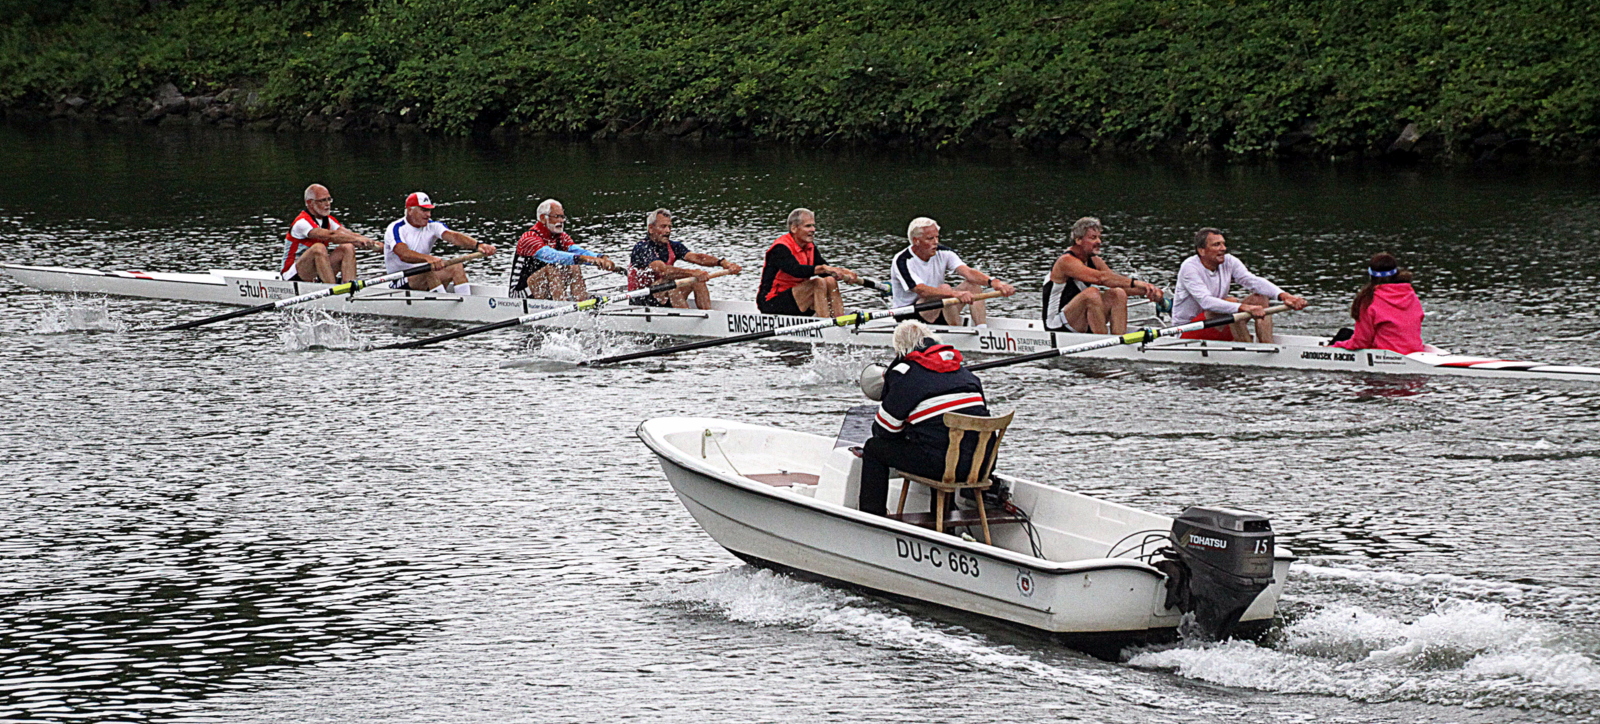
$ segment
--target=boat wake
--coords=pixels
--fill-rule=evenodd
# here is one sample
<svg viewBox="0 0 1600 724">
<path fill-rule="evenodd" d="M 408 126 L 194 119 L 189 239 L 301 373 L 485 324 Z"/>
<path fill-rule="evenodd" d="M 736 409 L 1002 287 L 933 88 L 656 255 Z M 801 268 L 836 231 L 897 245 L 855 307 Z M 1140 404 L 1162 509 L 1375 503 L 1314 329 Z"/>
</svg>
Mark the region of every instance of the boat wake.
<svg viewBox="0 0 1600 724">
<path fill-rule="evenodd" d="M 1295 575 L 1322 579 L 1313 585 L 1376 588 L 1380 594 L 1402 588 L 1436 595 L 1432 607 L 1417 617 L 1374 609 L 1383 596 L 1365 604 L 1345 601 L 1322 607 L 1289 621 L 1262 646 L 1241 640 L 1132 651 L 1128 663 L 1134 667 L 1170 671 L 1182 677 L 1218 684 L 1282 693 L 1336 696 L 1367 702 L 1415 702 L 1472 707 L 1504 706 L 1569 714 L 1591 714 L 1600 710 L 1600 643 L 1562 624 L 1519 617 L 1504 603 L 1437 595 L 1441 589 L 1461 595 L 1515 600 L 1541 596 L 1539 592 L 1518 584 L 1499 585 L 1451 576 L 1419 576 L 1309 565 L 1295 568 Z M 1557 591 L 1544 598 L 1562 598 Z"/>
<path fill-rule="evenodd" d="M 283 313 L 283 327 L 278 335 L 286 351 L 296 352 L 320 349 L 338 350 L 361 349 L 367 346 L 367 341 L 353 331 L 344 317 L 337 317 L 322 309 L 300 309 L 290 308 Z"/>
<path fill-rule="evenodd" d="M 1069 687 L 1156 709 L 1180 706 L 1207 706 L 1201 702 L 1173 703 L 1171 695 L 1154 693 L 1145 687 L 1118 679 L 1114 669 L 1100 669 L 1100 664 L 1074 658 L 1069 661 L 1080 666 L 1051 664 L 1030 653 L 951 626 L 924 620 L 844 590 L 798 580 L 763 569 L 743 566 L 656 593 L 653 604 L 722 616 L 732 621 L 835 635 L 869 646 L 914 653 L 918 665 L 937 664 L 1032 679 L 1044 684 Z"/>
<path fill-rule="evenodd" d="M 35 334 L 59 334 L 83 332 L 125 332 L 128 326 L 110 311 L 107 297 L 80 297 L 74 294 L 62 298 L 51 299 L 47 308 L 41 312 L 34 330 Z"/>
</svg>

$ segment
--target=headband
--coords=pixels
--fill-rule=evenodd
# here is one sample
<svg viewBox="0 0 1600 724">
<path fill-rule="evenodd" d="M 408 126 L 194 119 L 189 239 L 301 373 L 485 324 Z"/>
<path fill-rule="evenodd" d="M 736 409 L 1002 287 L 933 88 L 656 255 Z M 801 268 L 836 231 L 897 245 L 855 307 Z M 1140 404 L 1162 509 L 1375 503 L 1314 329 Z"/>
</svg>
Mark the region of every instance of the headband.
<svg viewBox="0 0 1600 724">
<path fill-rule="evenodd" d="M 1385 278 L 1393 276 L 1398 273 L 1398 269 L 1392 269 L 1381 271 L 1369 268 L 1368 271 L 1370 277 L 1377 278 Z"/>
</svg>

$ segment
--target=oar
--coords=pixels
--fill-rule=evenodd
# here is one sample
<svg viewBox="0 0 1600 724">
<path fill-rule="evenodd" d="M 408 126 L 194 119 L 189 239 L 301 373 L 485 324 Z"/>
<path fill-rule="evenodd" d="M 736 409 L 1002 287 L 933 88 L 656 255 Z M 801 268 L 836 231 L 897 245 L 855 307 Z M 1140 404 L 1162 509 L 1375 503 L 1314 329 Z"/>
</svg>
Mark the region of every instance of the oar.
<svg viewBox="0 0 1600 724">
<path fill-rule="evenodd" d="M 590 366 L 672 354 L 680 352 L 810 331 L 833 326 L 844 327 L 886 317 L 941 309 L 946 306 L 959 303 L 954 297 L 927 302 L 890 309 L 857 311 L 837 317 L 821 319 L 817 321 L 745 334 L 611 356 L 579 362 L 579 366 Z M 974 301 L 1002 296 L 999 292 L 990 291 L 972 296 Z"/>
<path fill-rule="evenodd" d="M 353 294 L 362 289 L 375 285 L 417 275 L 432 270 L 431 265 L 422 265 L 367 280 L 357 280 L 333 286 L 329 288 L 193 321 L 158 328 L 163 331 L 188 329 L 212 323 L 296 305 L 340 294 Z M 444 266 L 452 266 L 483 257 L 482 252 L 474 252 L 448 260 Z"/>
<path fill-rule="evenodd" d="M 699 281 L 692 277 L 686 277 L 675 280 L 667 281 L 619 295 L 591 298 L 566 305 L 547 309 L 503 321 L 443 334 L 428 338 L 385 345 L 376 349 L 403 349 L 420 347 L 443 341 L 531 323 L 576 312 L 595 309 L 620 301 L 668 291 L 691 285 Z M 728 274 L 728 270 L 721 270 L 708 274 L 707 280 Z"/>
<path fill-rule="evenodd" d="M 891 286 L 887 283 L 858 275 L 860 280 L 858 284 L 862 287 L 877 293 L 882 297 L 888 297 L 892 295 L 892 291 Z"/>
<path fill-rule="evenodd" d="M 1161 337 L 1170 337 L 1192 331 L 1223 326 L 1248 319 L 1252 316 L 1249 312 L 1238 312 L 1230 316 L 1218 317 L 1162 329 L 1144 329 L 1104 339 L 966 366 L 968 370 L 974 371 L 1073 354 L 1128 344 L 1143 344 Z M 1288 310 L 1286 304 L 1267 308 L 1264 312 L 1269 315 Z"/>
</svg>

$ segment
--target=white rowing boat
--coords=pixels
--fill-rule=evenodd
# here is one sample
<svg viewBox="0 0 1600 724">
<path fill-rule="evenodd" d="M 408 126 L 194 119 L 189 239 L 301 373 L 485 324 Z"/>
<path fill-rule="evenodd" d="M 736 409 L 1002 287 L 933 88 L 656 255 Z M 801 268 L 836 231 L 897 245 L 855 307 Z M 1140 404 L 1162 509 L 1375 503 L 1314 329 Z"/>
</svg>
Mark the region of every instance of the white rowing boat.
<svg viewBox="0 0 1600 724">
<path fill-rule="evenodd" d="M 746 561 L 1012 622 L 1092 645 L 1170 638 L 1188 612 L 1200 631 L 1216 634 L 1259 632 L 1272 622 L 1294 554 L 1275 544 L 1269 521 L 1257 515 L 1219 509 L 1190 509 L 1178 518 L 1188 526 L 1175 528 L 1175 519 L 1046 485 L 996 474 L 992 478 L 1009 488 L 1013 509 L 989 509 L 993 546 L 915 523 L 917 516 L 883 517 L 856 510 L 861 461 L 849 448 L 852 426 L 847 423 L 839 441 L 821 436 L 724 420 L 697 418 L 658 418 L 641 423 L 636 433 L 659 459 L 669 483 L 691 515 L 714 541 Z M 1205 572 L 1224 557 L 1235 563 L 1217 568 L 1230 584 L 1249 579 L 1229 592 L 1218 589 Z M 925 488 L 913 485 L 906 510 L 927 510 Z M 894 478 L 887 493 L 891 508 L 898 498 L 901 479 Z M 969 501 L 953 517 L 976 517 Z"/>
<path fill-rule="evenodd" d="M 1082 357 L 1128 361 L 1392 374 L 1472 376 L 1511 379 L 1556 379 L 1600 381 L 1600 368 L 1451 354 L 1441 350 L 1404 355 L 1385 350 L 1345 350 L 1327 346 L 1327 337 L 1279 334 L 1273 345 L 1165 338 L 1141 345 L 1121 345 L 1084 353 Z M 43 291 L 113 295 L 246 306 L 325 289 L 328 285 L 281 281 L 270 271 L 213 270 L 205 274 L 123 271 L 0 264 L 0 270 L 23 284 Z M 468 295 L 371 288 L 350 296 L 329 297 L 305 305 L 330 311 L 469 324 L 500 322 L 567 303 L 506 297 L 498 286 L 471 285 Z M 535 323 L 541 326 L 595 328 L 619 332 L 709 338 L 718 338 L 807 323 L 815 319 L 760 314 L 751 302 L 715 301 L 711 310 L 613 306 L 593 314 L 567 315 Z M 1003 355 L 1027 354 L 1106 338 L 1099 335 L 1049 332 L 1036 320 L 991 316 L 986 328 L 934 326 L 944 340 L 964 352 Z M 858 326 L 821 329 L 783 338 L 816 343 L 888 346 L 895 322 L 885 319 Z"/>
</svg>

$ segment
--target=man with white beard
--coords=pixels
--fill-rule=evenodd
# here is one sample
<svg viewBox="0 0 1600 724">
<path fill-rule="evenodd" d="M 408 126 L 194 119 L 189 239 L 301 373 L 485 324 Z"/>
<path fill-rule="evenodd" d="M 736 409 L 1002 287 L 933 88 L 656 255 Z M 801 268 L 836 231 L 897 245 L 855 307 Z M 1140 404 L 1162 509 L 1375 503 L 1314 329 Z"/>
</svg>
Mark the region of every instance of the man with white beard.
<svg viewBox="0 0 1600 724">
<path fill-rule="evenodd" d="M 574 301 L 586 299 L 588 294 L 579 264 L 590 264 L 609 271 L 616 268 L 609 258 L 578 246 L 564 230 L 565 215 L 563 205 L 555 199 L 546 199 L 537 207 L 537 222 L 518 240 L 512 266 L 509 293 L 512 297 Z"/>
</svg>

